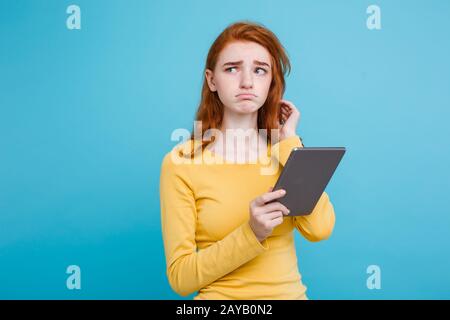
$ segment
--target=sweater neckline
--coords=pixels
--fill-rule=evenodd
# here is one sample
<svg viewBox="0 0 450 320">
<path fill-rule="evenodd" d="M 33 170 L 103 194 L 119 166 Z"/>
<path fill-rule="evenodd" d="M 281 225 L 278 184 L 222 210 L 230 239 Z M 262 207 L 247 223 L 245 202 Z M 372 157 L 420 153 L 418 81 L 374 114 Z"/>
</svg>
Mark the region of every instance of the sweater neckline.
<svg viewBox="0 0 450 320">
<path fill-rule="evenodd" d="M 222 162 L 215 163 L 217 164 L 236 165 L 261 165 L 261 159 L 260 161 L 261 156 L 259 154 L 257 161 L 255 162 L 241 162 L 235 161 L 229 162 L 231 161 L 226 161 L 224 157 L 221 155 L 217 153 L 213 152 L 207 147 L 205 147 L 203 152 L 207 152 L 211 158 L 216 159 L 217 159 Z M 271 145 L 269 142 L 267 149 L 267 152 L 270 154 L 265 156 L 270 158 L 271 150 Z"/>
</svg>

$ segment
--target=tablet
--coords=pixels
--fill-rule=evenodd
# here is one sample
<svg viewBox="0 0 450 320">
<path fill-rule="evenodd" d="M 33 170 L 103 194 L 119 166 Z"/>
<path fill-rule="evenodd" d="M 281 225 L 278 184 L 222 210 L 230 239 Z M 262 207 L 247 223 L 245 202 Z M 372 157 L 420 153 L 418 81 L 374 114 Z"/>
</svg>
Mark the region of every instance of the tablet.
<svg viewBox="0 0 450 320">
<path fill-rule="evenodd" d="M 290 211 L 289 216 L 299 216 L 311 214 L 313 210 L 335 171 L 343 156 L 346 150 L 344 147 L 299 147 L 293 148 L 283 169 L 272 191 L 282 189 L 286 190 L 286 195 L 271 202 L 277 201 L 286 206 Z"/>
</svg>

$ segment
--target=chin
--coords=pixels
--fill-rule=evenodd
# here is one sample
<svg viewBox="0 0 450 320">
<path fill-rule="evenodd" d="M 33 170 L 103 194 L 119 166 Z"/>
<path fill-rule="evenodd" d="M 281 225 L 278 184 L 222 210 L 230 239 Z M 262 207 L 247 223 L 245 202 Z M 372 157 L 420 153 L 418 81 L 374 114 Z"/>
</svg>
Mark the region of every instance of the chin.
<svg viewBox="0 0 450 320">
<path fill-rule="evenodd" d="M 259 108 L 259 107 L 255 102 L 251 101 L 244 101 L 239 103 L 238 103 L 235 108 L 235 111 L 238 113 L 247 114 L 256 112 Z"/>
</svg>

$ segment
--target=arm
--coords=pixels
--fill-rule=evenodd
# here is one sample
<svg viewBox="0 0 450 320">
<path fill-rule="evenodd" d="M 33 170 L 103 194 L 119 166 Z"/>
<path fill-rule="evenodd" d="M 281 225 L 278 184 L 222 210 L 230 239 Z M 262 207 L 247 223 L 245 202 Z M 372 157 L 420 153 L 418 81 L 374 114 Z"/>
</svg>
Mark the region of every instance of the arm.
<svg viewBox="0 0 450 320">
<path fill-rule="evenodd" d="M 166 260 L 167 276 L 172 289 L 182 296 L 186 296 L 213 282 L 236 269 L 268 249 L 267 241 L 259 242 L 247 221 L 235 229 L 224 238 L 203 249 L 197 251 L 196 240 L 195 241 L 197 214 L 193 190 L 186 166 L 176 164 L 171 161 L 170 156 L 166 156 L 161 165 L 160 188 L 161 214 L 162 231 Z"/>
<path fill-rule="evenodd" d="M 335 215 L 333 206 L 326 192 L 323 192 L 316 206 L 311 214 L 304 216 L 293 216 L 293 223 L 296 228 L 307 240 L 315 242 L 327 239 L 332 233 L 335 223 Z M 291 151 L 294 147 L 303 147 L 303 144 L 298 136 L 294 135 L 286 138 L 277 143 L 273 147 L 273 154 L 282 166 L 284 166 L 288 158 Z"/>
<path fill-rule="evenodd" d="M 329 238 L 334 228 L 335 220 L 335 215 L 333 206 L 329 199 L 328 195 L 325 191 L 321 196 L 312 213 L 308 215 L 304 216 L 295 216 L 293 221 L 295 226 L 306 239 L 313 242 L 324 240 Z"/>
</svg>

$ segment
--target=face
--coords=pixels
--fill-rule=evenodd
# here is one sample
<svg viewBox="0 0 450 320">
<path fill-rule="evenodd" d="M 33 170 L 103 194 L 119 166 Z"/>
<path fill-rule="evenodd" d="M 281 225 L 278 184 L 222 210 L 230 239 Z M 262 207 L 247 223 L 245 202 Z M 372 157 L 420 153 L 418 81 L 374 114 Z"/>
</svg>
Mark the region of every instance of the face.
<svg viewBox="0 0 450 320">
<path fill-rule="evenodd" d="M 272 67 L 270 54 L 266 48 L 254 42 L 243 42 L 242 41 L 229 43 L 220 53 L 214 70 L 207 69 L 205 74 L 209 87 L 212 92 L 217 91 L 219 97 L 225 108 L 233 112 L 243 114 L 256 112 L 265 102 L 268 94 L 272 77 Z"/>
</svg>

